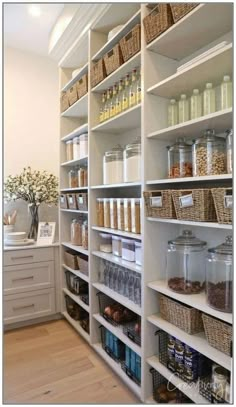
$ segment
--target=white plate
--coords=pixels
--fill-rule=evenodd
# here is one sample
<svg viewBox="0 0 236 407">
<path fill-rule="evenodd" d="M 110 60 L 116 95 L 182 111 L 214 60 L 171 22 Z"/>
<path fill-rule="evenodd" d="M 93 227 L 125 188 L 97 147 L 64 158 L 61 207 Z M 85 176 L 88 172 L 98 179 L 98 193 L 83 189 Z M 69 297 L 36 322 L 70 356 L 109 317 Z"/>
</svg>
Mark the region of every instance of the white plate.
<svg viewBox="0 0 236 407">
<path fill-rule="evenodd" d="M 31 239 L 25 239 L 27 240 L 19 241 L 11 241 L 5 240 L 4 243 L 6 246 L 23 246 L 30 245 L 35 243 L 35 240 Z"/>
</svg>

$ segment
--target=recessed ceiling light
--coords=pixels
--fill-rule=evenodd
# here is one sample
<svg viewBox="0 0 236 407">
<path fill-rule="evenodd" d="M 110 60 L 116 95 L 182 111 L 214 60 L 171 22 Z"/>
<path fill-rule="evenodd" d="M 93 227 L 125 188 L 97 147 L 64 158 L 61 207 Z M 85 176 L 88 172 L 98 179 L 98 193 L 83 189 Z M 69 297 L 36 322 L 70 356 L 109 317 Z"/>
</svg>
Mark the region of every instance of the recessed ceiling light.
<svg viewBox="0 0 236 407">
<path fill-rule="evenodd" d="M 40 6 L 36 4 L 33 4 L 29 6 L 28 10 L 29 14 L 33 16 L 34 17 L 39 17 L 41 15 L 41 11 Z"/>
</svg>

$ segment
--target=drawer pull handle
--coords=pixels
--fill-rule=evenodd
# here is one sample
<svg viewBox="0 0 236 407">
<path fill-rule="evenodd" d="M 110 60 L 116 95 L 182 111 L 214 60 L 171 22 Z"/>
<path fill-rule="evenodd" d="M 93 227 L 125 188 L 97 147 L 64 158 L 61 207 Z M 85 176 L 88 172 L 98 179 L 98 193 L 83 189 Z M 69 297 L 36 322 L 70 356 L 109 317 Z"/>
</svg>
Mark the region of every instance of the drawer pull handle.
<svg viewBox="0 0 236 407">
<path fill-rule="evenodd" d="M 27 277 L 24 277 L 12 279 L 12 282 L 24 280 L 33 279 L 34 277 L 35 276 L 31 276 Z"/>
<path fill-rule="evenodd" d="M 12 260 L 23 259 L 33 258 L 35 256 L 31 255 L 27 255 L 29 256 L 23 256 L 11 257 Z"/>
<path fill-rule="evenodd" d="M 33 304 L 25 305 L 14 307 L 13 306 L 13 310 L 17 310 L 26 308 L 30 308 L 35 306 L 34 302 Z"/>
</svg>

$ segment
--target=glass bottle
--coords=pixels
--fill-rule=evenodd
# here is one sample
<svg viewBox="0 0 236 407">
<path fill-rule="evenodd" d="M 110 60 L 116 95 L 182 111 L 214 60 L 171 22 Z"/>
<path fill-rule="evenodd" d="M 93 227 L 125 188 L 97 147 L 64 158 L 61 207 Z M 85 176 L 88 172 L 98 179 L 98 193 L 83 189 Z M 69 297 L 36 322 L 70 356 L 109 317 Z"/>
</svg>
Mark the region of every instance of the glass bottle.
<svg viewBox="0 0 236 407">
<path fill-rule="evenodd" d="M 221 85 L 221 108 L 222 110 L 227 109 L 232 107 L 232 83 L 229 75 L 225 75 L 223 78 L 223 81 Z"/>
<path fill-rule="evenodd" d="M 171 99 L 168 108 L 168 126 L 173 126 L 178 124 L 178 107 L 175 99 Z"/>
<path fill-rule="evenodd" d="M 99 121 L 100 123 L 104 121 L 105 119 L 105 109 L 106 97 L 106 93 L 104 92 L 102 96 L 102 98 L 100 108 Z"/>
<path fill-rule="evenodd" d="M 203 93 L 203 115 L 207 115 L 215 112 L 216 110 L 216 99 L 215 90 L 213 87 L 212 83 L 206 83 L 206 87 Z"/>
<path fill-rule="evenodd" d="M 134 273 L 130 271 L 129 274 L 128 288 L 129 296 L 129 300 L 134 302 L 134 284 L 135 280 L 134 277 Z"/>
<path fill-rule="evenodd" d="M 137 104 L 140 104 L 142 99 L 142 95 L 141 80 L 141 71 L 139 67 L 139 71 L 138 69 L 137 73 L 136 90 L 136 100 Z"/>
<path fill-rule="evenodd" d="M 123 276 L 124 292 L 124 296 L 128 298 L 129 296 L 129 271 L 128 273 L 127 269 L 125 269 L 124 276 Z"/>
<path fill-rule="evenodd" d="M 191 119 L 195 119 L 201 117 L 202 115 L 202 97 L 200 93 L 199 94 L 199 89 L 193 89 L 193 93 L 190 100 L 190 107 L 191 115 Z"/>
<path fill-rule="evenodd" d="M 105 111 L 104 114 L 104 120 L 108 120 L 110 117 L 110 89 L 108 89 L 106 93 Z"/>
<path fill-rule="evenodd" d="M 115 109 L 116 115 L 122 112 L 122 106 L 123 90 L 123 80 L 121 79 L 120 78 L 118 90 L 116 98 L 116 102 Z"/>
<path fill-rule="evenodd" d="M 137 79 L 136 70 L 135 68 L 132 72 L 132 76 L 130 85 L 129 90 L 129 106 L 130 108 L 136 105 L 137 103 L 136 85 Z"/>
<path fill-rule="evenodd" d="M 135 304 L 137 304 L 141 306 L 141 277 L 140 275 L 136 275 L 135 277 L 134 292 L 134 300 Z"/>
<path fill-rule="evenodd" d="M 181 123 L 185 122 L 189 120 L 189 100 L 188 102 L 187 97 L 185 94 L 181 94 L 180 99 L 178 103 L 178 107 L 179 107 L 178 111 L 179 115 L 179 123 Z"/>
<path fill-rule="evenodd" d="M 227 168 L 227 172 L 228 174 L 232 174 L 232 164 L 233 146 L 233 130 L 231 129 L 226 131 L 226 148 Z"/>
<path fill-rule="evenodd" d="M 116 83 L 113 87 L 111 102 L 110 107 L 110 117 L 114 117 L 116 114 L 116 100 L 117 92 L 117 88 Z"/>
<path fill-rule="evenodd" d="M 124 111 L 128 109 L 129 107 L 129 87 L 130 81 L 129 74 L 126 75 L 124 90 L 123 89 L 122 106 L 122 111 Z"/>
</svg>

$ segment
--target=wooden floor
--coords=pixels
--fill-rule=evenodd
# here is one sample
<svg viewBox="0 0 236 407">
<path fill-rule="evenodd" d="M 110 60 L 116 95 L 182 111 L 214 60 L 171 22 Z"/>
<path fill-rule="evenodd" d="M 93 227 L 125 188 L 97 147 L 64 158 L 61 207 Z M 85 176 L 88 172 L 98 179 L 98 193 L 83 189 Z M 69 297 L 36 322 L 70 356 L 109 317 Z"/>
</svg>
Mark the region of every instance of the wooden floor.
<svg viewBox="0 0 236 407">
<path fill-rule="evenodd" d="M 81 404 L 86 403 L 107 404 L 138 404 L 138 400 L 102 360 L 65 320 L 57 321 L 16 330 L 5 333 L 4 338 L 4 403 L 19 403 L 26 404 L 43 403 L 47 404 L 54 403 L 72 403 Z"/>
</svg>

